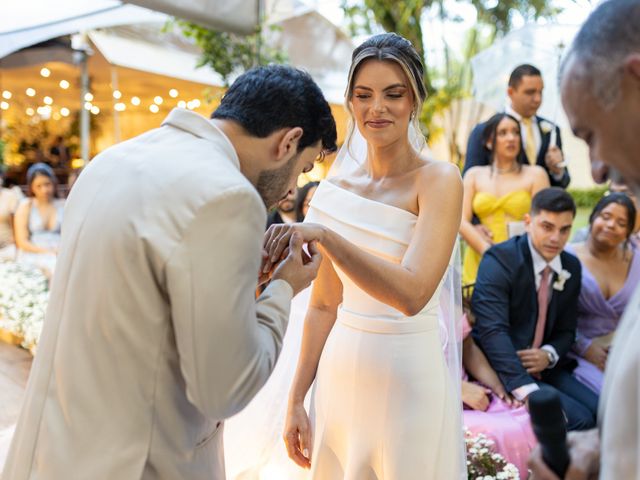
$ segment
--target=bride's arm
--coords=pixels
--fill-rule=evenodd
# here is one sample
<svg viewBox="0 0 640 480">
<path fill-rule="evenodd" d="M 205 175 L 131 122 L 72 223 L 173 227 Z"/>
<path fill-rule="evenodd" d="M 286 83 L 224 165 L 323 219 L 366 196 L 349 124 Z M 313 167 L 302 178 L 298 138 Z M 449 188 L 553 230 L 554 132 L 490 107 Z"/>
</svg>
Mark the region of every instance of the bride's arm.
<svg viewBox="0 0 640 480">
<path fill-rule="evenodd" d="M 325 258 L 322 262 L 316 279 L 313 284 L 313 288 L 304 324 L 303 335 L 299 360 L 289 397 L 291 402 L 302 402 L 315 377 L 318 363 L 327 337 L 336 319 L 338 307 L 342 300 L 342 284 L 329 260 Z"/>
<path fill-rule="evenodd" d="M 336 233 L 324 227 L 316 225 L 299 224 L 289 227 L 289 232 L 276 241 L 284 243 L 293 231 L 299 231 L 306 241 L 317 239 L 332 262 L 349 276 L 352 281 L 368 294 L 410 316 L 419 312 L 431 298 L 447 268 L 460 225 L 461 216 L 462 186 L 459 171 L 454 165 L 442 162 L 436 162 L 418 171 L 419 213 L 414 235 L 401 264 L 395 264 L 365 252 Z"/>
<path fill-rule="evenodd" d="M 462 218 L 460 228 L 460 233 L 463 238 L 471 248 L 482 255 L 491 246 L 480 234 L 471 222 L 473 215 L 473 206 L 472 208 L 473 199 L 476 193 L 475 184 L 475 175 L 478 169 L 472 168 L 467 173 L 463 179 L 463 205 Z"/>
<path fill-rule="evenodd" d="M 288 410 L 284 434 L 284 438 L 289 456 L 300 466 L 306 468 L 310 466 L 311 431 L 307 414 L 304 408 L 304 399 L 316 375 L 319 360 L 327 338 L 336 320 L 338 306 L 342 300 L 342 285 L 329 260 L 324 257 L 314 284 L 308 310 L 305 319 L 300 354 L 296 371 L 289 394 Z"/>
</svg>

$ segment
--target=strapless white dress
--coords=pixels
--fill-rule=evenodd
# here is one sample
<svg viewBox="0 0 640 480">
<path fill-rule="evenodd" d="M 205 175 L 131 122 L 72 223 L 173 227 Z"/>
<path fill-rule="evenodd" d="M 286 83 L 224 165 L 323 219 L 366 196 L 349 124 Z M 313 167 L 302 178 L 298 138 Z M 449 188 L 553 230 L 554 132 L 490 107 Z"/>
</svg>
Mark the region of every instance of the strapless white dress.
<svg viewBox="0 0 640 480">
<path fill-rule="evenodd" d="M 459 451 L 461 435 L 460 410 L 444 358 L 438 323 L 438 291 L 420 313 L 410 317 L 370 296 L 351 281 L 349 277 L 336 268 L 343 285 L 343 302 L 339 309 L 336 322 L 328 338 L 320 360 L 312 397 L 313 446 L 310 477 L 315 480 L 448 480 L 459 479 L 463 468 Z M 408 211 L 359 196 L 324 180 L 314 195 L 306 221 L 325 225 L 365 251 L 391 262 L 400 263 L 413 235 L 417 217 Z"/>
</svg>

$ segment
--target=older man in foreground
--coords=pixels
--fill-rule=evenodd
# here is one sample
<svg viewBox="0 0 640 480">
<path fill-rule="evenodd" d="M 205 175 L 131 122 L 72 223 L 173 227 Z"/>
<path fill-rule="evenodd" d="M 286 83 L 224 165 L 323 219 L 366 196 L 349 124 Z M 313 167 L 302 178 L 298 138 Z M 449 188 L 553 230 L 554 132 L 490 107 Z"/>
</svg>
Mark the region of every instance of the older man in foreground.
<svg viewBox="0 0 640 480">
<path fill-rule="evenodd" d="M 622 179 L 636 191 L 640 193 L 640 0 L 610 0 L 601 4 L 590 16 L 581 29 L 563 66 L 561 76 L 562 101 L 574 133 L 589 144 L 593 178 L 598 182 L 605 182 L 607 178 Z M 640 333 L 640 287 L 638 287 L 619 326 L 608 362 L 604 388 L 599 411 L 599 429 L 570 435 L 571 464 L 564 478 L 568 480 L 600 479 L 605 480 L 629 480 L 640 479 Z M 541 459 L 540 450 L 535 450 L 529 464 L 536 480 L 558 480 Z"/>
</svg>

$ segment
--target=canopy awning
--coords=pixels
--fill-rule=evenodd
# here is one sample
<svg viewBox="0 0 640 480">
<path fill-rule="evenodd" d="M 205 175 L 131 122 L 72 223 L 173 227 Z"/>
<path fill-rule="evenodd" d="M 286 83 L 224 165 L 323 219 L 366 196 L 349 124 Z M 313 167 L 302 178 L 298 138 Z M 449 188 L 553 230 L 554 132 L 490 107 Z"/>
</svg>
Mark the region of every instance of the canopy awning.
<svg viewBox="0 0 640 480">
<path fill-rule="evenodd" d="M 182 0 L 177 7 L 177 2 L 166 0 L 135 0 L 131 2 L 147 7 L 125 4 L 116 0 L 27 0 L 9 0 L 2 2 L 3 14 L 0 18 L 0 59 L 23 48 L 60 36 L 106 27 L 128 24 L 137 24 L 149 22 L 164 22 L 168 14 L 195 21 L 208 27 L 241 33 L 249 33 L 255 30 L 258 17 L 258 0 Z"/>
<path fill-rule="evenodd" d="M 174 0 L 124 0 L 125 2 L 134 4 L 154 10 L 159 11 L 178 18 L 182 18 L 214 29 L 244 34 L 250 34 L 255 32 L 259 19 L 259 6 L 260 0 L 182 0 L 178 2 Z"/>
<path fill-rule="evenodd" d="M 167 35 L 163 35 L 163 41 L 154 43 L 150 40 L 152 35 L 161 31 L 159 25 L 149 25 L 148 30 L 139 25 L 128 27 L 117 27 L 89 32 L 89 37 L 95 46 L 111 65 L 134 69 L 212 86 L 223 86 L 224 82 L 221 76 L 209 68 L 196 68 L 200 54 L 197 48 L 184 42 L 176 43 L 180 40 L 175 39 L 175 43 L 170 42 Z"/>
</svg>

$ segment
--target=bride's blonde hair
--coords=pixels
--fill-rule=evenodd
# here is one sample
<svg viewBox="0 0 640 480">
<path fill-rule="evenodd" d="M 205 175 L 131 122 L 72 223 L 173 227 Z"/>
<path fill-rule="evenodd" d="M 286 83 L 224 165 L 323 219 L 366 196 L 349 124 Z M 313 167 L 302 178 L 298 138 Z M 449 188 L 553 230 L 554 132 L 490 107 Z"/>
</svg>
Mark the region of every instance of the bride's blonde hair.
<svg viewBox="0 0 640 480">
<path fill-rule="evenodd" d="M 411 43 L 403 37 L 395 33 L 386 33 L 372 36 L 355 49 L 352 55 L 352 61 L 348 77 L 348 83 L 345 95 L 345 105 L 350 117 L 346 139 L 347 148 L 349 148 L 355 125 L 354 115 L 350 105 L 353 95 L 354 82 L 356 74 L 365 61 L 369 60 L 388 61 L 396 63 L 401 68 L 408 80 L 413 96 L 413 105 L 411 122 L 415 130 L 420 136 L 420 148 L 425 145 L 426 141 L 420 130 L 419 117 L 427 94 L 423 79 L 424 75 L 424 66 L 421 58 Z"/>
</svg>

